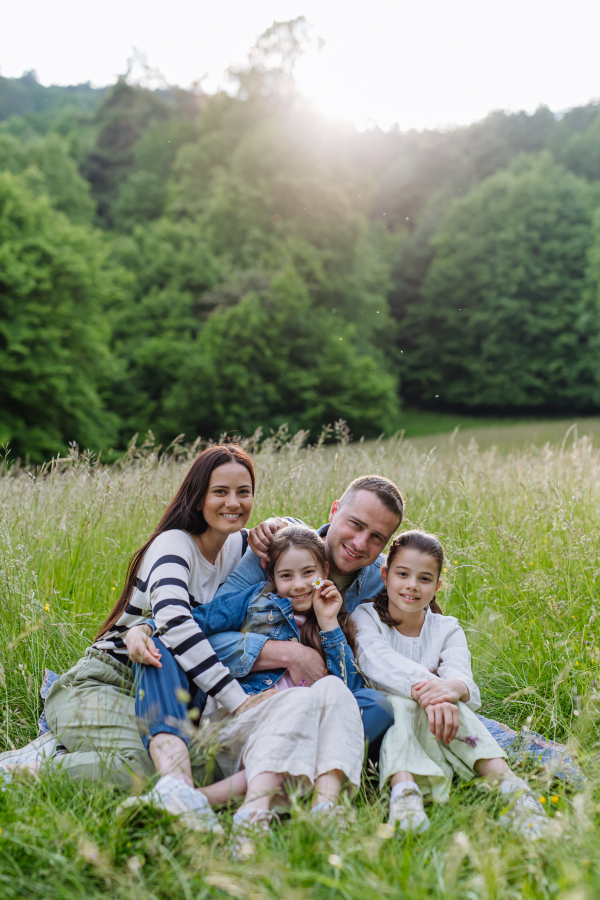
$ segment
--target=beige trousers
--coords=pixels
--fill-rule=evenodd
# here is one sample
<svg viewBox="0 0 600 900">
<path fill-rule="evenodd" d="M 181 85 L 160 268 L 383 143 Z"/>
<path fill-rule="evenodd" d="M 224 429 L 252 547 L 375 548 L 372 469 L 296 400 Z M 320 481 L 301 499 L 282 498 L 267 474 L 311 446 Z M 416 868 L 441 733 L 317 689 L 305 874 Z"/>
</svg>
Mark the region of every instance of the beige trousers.
<svg viewBox="0 0 600 900">
<path fill-rule="evenodd" d="M 206 729 L 214 729 L 217 763 L 226 776 L 245 767 L 248 783 L 259 773 L 270 772 L 288 775 L 304 787 L 311 786 L 320 775 L 335 769 L 340 769 L 351 786 L 359 788 L 364 750 L 364 735 L 359 709 L 353 695 L 340 679 L 334 676 L 326 676 L 309 688 L 300 687 L 283 690 L 237 717 L 219 711 L 213 716 L 203 717 L 201 731 L 206 742 Z"/>
<path fill-rule="evenodd" d="M 451 783 L 454 773 L 464 780 L 470 780 L 476 776 L 474 765 L 480 759 L 506 758 L 506 754 L 471 710 L 462 702 L 458 703 L 460 724 L 457 737 L 448 745 L 438 741 L 430 731 L 426 712 L 414 700 L 394 695 L 387 695 L 394 712 L 394 724 L 386 733 L 383 739 L 380 756 L 380 784 L 382 788 L 389 777 L 400 771 L 407 771 L 413 775 L 424 796 L 430 795 L 433 800 L 444 802 L 448 800 Z"/>
</svg>

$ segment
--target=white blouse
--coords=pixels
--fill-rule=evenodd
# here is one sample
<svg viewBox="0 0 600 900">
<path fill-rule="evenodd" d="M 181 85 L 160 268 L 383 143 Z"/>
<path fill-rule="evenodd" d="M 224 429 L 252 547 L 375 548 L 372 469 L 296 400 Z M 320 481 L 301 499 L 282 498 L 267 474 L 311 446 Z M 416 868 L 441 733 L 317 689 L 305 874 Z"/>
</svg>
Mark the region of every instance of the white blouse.
<svg viewBox="0 0 600 900">
<path fill-rule="evenodd" d="M 377 688 L 385 693 L 411 697 L 411 690 L 417 683 L 436 677 L 447 679 L 455 678 L 461 680 L 469 690 L 469 699 L 466 705 L 475 712 L 481 705 L 480 692 L 473 679 L 471 667 L 471 657 L 464 632 L 455 617 L 432 613 L 428 608 L 421 633 L 418 637 L 407 637 L 399 633 L 396 629 L 381 622 L 372 602 L 360 604 L 352 615 L 357 627 L 357 662 L 362 672 Z"/>
</svg>

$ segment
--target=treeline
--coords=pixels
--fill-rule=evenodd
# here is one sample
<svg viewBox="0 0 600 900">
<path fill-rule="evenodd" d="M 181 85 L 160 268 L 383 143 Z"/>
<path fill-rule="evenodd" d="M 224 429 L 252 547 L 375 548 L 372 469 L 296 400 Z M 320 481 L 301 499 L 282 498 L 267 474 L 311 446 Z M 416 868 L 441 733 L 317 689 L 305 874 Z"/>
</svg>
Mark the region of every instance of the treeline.
<svg viewBox="0 0 600 900">
<path fill-rule="evenodd" d="M 598 302 L 600 259 L 600 113 L 594 103 L 558 117 L 542 107 L 534 115 L 494 113 L 481 123 L 450 132 L 357 131 L 321 116 L 295 92 L 292 69 L 307 34 L 303 20 L 275 25 L 251 52 L 247 66 L 231 73 L 232 91 L 209 96 L 198 90 L 150 90 L 122 79 L 110 90 L 42 88 L 31 74 L 17 80 L 0 79 L 0 323 L 0 442 L 35 461 L 64 449 L 70 440 L 95 449 L 125 447 L 133 434 L 151 432 L 165 444 L 183 432 L 189 439 L 288 426 L 318 433 L 322 425 L 344 417 L 355 434 L 372 435 L 401 428 L 401 402 L 427 407 L 501 413 L 593 412 L 600 406 Z"/>
</svg>

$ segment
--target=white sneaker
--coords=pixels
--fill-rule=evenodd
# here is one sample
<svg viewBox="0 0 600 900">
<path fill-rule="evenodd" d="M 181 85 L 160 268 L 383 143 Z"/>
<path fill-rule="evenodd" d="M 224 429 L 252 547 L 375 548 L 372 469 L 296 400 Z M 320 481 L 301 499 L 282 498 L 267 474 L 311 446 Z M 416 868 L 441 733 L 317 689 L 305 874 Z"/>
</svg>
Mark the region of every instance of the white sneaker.
<svg viewBox="0 0 600 900">
<path fill-rule="evenodd" d="M 399 830 L 416 834 L 424 833 L 430 826 L 430 822 L 424 810 L 422 793 L 417 790 L 408 790 L 393 798 L 390 803 L 390 811 L 388 824 L 393 827 L 397 826 Z"/>
<path fill-rule="evenodd" d="M 41 763 L 53 756 L 58 745 L 58 739 L 50 732 L 40 736 L 32 741 L 24 747 L 19 749 L 6 751 L 0 754 L 0 764 L 3 766 L 9 765 L 14 766 L 24 765 L 32 763 Z"/>
<path fill-rule="evenodd" d="M 509 811 L 499 817 L 499 824 L 523 838 L 527 840 L 537 840 L 547 835 L 551 830 L 551 821 L 548 817 L 542 805 L 528 788 L 515 792 L 516 796 Z M 510 800 L 514 798 L 509 794 Z"/>
<path fill-rule="evenodd" d="M 8 789 L 8 785 L 13 781 L 13 773 L 4 766 L 0 764 L 0 791 L 5 791 Z"/>
<path fill-rule="evenodd" d="M 229 846 L 231 854 L 234 860 L 239 862 L 247 860 L 255 854 L 256 850 L 255 839 L 269 830 L 269 826 L 273 820 L 278 822 L 279 818 L 273 810 L 251 809 L 239 810 L 233 815 L 233 822 Z"/>
<path fill-rule="evenodd" d="M 166 775 L 161 777 L 153 789 L 147 793 L 139 796 L 132 796 L 119 805 L 116 811 L 117 816 L 130 809 L 142 806 L 151 806 L 178 817 L 179 821 L 191 829 L 197 831 L 209 831 L 216 834 L 224 832 L 205 794 L 170 775 Z"/>
<path fill-rule="evenodd" d="M 325 801 L 311 808 L 310 812 L 310 816 L 325 823 L 334 823 L 339 831 L 346 834 L 350 832 L 350 825 L 356 821 L 356 815 L 353 809 L 351 809 L 341 804 L 337 805 L 330 801 Z"/>
</svg>

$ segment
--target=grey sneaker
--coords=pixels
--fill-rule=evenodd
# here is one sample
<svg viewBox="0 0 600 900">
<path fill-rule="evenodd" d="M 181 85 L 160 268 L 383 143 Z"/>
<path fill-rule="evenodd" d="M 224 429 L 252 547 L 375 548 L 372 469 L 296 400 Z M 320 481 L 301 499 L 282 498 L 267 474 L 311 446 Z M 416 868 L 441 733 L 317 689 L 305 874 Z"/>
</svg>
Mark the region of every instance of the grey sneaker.
<svg viewBox="0 0 600 900">
<path fill-rule="evenodd" d="M 153 789 L 143 795 L 130 797 L 120 804 L 116 811 L 117 815 L 142 806 L 150 806 L 164 811 L 178 818 L 180 822 L 195 831 L 209 831 L 216 834 L 224 832 L 205 794 L 172 776 L 167 775 L 161 777 Z"/>
<path fill-rule="evenodd" d="M 19 749 L 6 751 L 0 754 L 0 763 L 3 767 L 8 765 L 13 766 L 27 765 L 33 763 L 41 763 L 53 756 L 58 746 L 59 742 L 52 732 L 49 732 L 36 738 L 24 747 Z"/>
<path fill-rule="evenodd" d="M 354 810 L 341 804 L 336 805 L 332 802 L 322 802 L 313 807 L 310 811 L 310 816 L 324 823 L 334 823 L 339 832 L 346 834 L 350 832 L 350 827 L 356 820 L 356 815 Z"/>
<path fill-rule="evenodd" d="M 390 803 L 390 811 L 388 824 L 393 827 L 397 826 L 399 830 L 416 834 L 424 833 L 430 826 L 430 822 L 424 810 L 422 794 L 417 790 L 407 791 L 393 798 Z"/>
<path fill-rule="evenodd" d="M 7 769 L 7 768 L 0 764 L 0 791 L 5 791 L 8 789 L 8 785 L 13 781 L 13 773 Z"/>
<path fill-rule="evenodd" d="M 512 831 L 519 836 L 527 840 L 536 840 L 545 836 L 550 832 L 551 821 L 548 817 L 542 805 L 531 792 L 526 783 L 522 782 L 524 787 L 507 796 L 512 803 L 509 810 L 499 817 L 499 824 L 506 829 Z"/>
<path fill-rule="evenodd" d="M 256 809 L 237 810 L 233 817 L 233 824 L 229 846 L 231 855 L 235 861 L 241 862 L 250 858 L 256 853 L 256 838 L 267 832 L 272 821 L 280 821 L 275 811 Z"/>
</svg>

